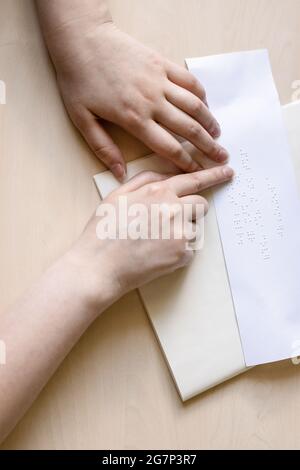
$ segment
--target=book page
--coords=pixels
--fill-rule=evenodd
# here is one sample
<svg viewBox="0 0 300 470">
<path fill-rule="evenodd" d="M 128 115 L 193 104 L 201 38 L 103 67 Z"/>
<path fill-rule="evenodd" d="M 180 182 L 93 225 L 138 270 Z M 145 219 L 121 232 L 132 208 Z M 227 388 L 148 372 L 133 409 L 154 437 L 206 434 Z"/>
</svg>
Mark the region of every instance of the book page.
<svg viewBox="0 0 300 470">
<path fill-rule="evenodd" d="M 220 142 L 230 153 L 230 164 L 237 174 L 231 184 L 223 186 L 215 192 L 214 199 L 220 233 L 230 286 L 247 366 L 285 359 L 295 355 L 295 344 L 299 344 L 300 336 L 300 203 L 278 96 L 273 80 L 267 50 L 258 50 L 192 59 L 187 59 L 188 69 L 199 79 L 206 89 L 211 110 L 221 125 L 222 131 Z"/>
</svg>

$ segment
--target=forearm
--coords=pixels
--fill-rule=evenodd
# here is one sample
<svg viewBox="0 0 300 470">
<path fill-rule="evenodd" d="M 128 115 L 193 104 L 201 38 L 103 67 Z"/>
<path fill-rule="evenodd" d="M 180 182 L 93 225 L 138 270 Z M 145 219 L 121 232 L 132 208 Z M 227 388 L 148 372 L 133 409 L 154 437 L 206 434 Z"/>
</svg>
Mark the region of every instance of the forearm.
<svg viewBox="0 0 300 470">
<path fill-rule="evenodd" d="M 82 35 L 86 35 L 90 34 L 100 26 L 112 20 L 106 0 L 35 0 L 43 34 L 52 58 L 55 64 L 60 58 L 61 52 L 65 61 L 65 49 L 70 48 L 70 54 L 73 50 L 76 54 L 76 45 Z"/>
<path fill-rule="evenodd" d="M 103 284 L 96 303 L 90 293 L 90 281 L 80 269 L 70 254 L 68 254 L 47 271 L 41 279 L 12 310 L 0 316 L 0 338 L 6 348 L 6 364 L 0 366 L 0 442 L 8 434 L 32 403 L 41 390 L 68 353 L 93 320 L 113 301 L 112 294 L 105 287 L 105 281 L 99 280 L 99 285 Z"/>
</svg>

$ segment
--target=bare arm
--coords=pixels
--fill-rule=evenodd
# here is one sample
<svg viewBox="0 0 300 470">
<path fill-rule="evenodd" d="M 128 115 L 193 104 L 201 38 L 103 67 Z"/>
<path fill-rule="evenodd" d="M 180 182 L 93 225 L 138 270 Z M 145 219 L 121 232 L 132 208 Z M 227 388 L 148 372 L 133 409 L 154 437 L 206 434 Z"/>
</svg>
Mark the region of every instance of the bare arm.
<svg viewBox="0 0 300 470">
<path fill-rule="evenodd" d="M 70 253 L 51 267 L 12 310 L 0 316 L 0 338 L 6 349 L 6 364 L 0 366 L 0 441 L 6 436 L 31 404 L 67 354 L 96 316 L 112 302 L 113 298 L 103 286 L 101 297 L 97 305 L 93 305 L 82 283 L 82 273 Z M 103 284 L 103 280 L 98 281 Z"/>
<path fill-rule="evenodd" d="M 5 343 L 7 360 L 5 365 L 0 365 L 0 441 L 4 438 L 26 411 L 59 365 L 86 329 L 101 312 L 125 293 L 161 275 L 165 274 L 189 263 L 195 254 L 190 250 L 186 250 L 186 236 L 184 232 L 178 234 L 181 238 L 176 239 L 172 235 L 169 240 L 133 239 L 107 239 L 96 236 L 97 225 L 101 218 L 93 216 L 81 237 L 67 254 L 52 266 L 13 309 L 0 315 L 0 339 Z M 127 198 L 129 208 L 134 203 L 143 204 L 148 211 L 152 204 L 179 205 L 190 203 L 194 208 L 197 203 L 208 206 L 202 197 L 193 193 L 230 179 L 232 175 L 232 170 L 221 167 L 192 174 L 175 176 L 169 179 L 161 175 L 150 173 L 142 173 L 109 196 L 104 202 L 117 209 L 120 195 Z M 194 225 L 190 219 L 189 225 Z"/>
</svg>

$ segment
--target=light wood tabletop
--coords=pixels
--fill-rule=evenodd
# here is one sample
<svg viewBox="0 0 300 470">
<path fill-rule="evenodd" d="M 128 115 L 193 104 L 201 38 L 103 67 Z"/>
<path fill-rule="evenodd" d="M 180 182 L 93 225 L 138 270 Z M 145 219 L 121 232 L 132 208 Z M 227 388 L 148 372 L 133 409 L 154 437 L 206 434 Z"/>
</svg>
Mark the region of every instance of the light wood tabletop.
<svg viewBox="0 0 300 470">
<path fill-rule="evenodd" d="M 65 360 L 32 407 L 3 445 L 1 449 L 106 449 L 281 448 L 300 448 L 300 368 L 289 362 L 259 367 L 183 404 L 178 395 L 147 317 L 136 292 L 132 292 L 113 306 L 96 321 Z M 92 155 L 69 121 L 60 98 L 51 64 L 41 36 L 33 2 L 29 0 L 0 0 L 0 79 L 7 84 L 7 103 L 0 106 L 0 212 L 1 216 L 0 249 L 0 312 L 6 308 L 76 239 L 99 199 L 91 177 L 104 169 L 100 162 Z M 291 100 L 293 81 L 300 79 L 300 0 L 110 0 L 112 16 L 118 26 L 179 64 L 187 57 L 265 47 L 269 49 L 274 75 L 283 105 Z M 118 129 L 110 128 L 128 159 L 135 159 L 147 153 L 147 149 Z"/>
</svg>

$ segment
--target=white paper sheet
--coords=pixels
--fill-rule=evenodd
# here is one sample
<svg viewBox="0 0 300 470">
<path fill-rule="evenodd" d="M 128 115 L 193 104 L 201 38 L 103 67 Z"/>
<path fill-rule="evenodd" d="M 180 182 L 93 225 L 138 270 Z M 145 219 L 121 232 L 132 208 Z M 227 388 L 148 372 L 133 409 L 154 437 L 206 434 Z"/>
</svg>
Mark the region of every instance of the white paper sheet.
<svg viewBox="0 0 300 470">
<path fill-rule="evenodd" d="M 295 355 L 295 345 L 300 342 L 300 204 L 277 92 L 272 77 L 267 50 L 227 54 L 187 60 L 188 68 L 206 87 L 210 107 L 222 127 L 221 144 L 229 150 L 232 166 L 237 174 L 233 182 L 216 191 L 214 199 L 219 227 L 231 290 L 241 337 L 245 360 L 248 366 L 284 359 Z"/>
<path fill-rule="evenodd" d="M 178 390 L 182 399 L 186 400 L 246 370 L 243 352 L 224 261 L 214 206 L 211 202 L 206 219 L 205 232 L 206 238 L 205 249 L 197 254 L 194 261 L 189 267 L 154 281 L 140 289 L 140 293 L 170 369 Z M 284 119 L 292 154 L 299 191 L 300 189 L 300 101 L 283 107 Z M 133 161 L 128 164 L 129 177 L 141 171 L 150 169 L 162 172 L 171 172 L 171 162 L 153 155 Z M 94 177 L 96 185 L 103 198 L 120 185 L 108 170 Z M 197 153 L 194 148 L 191 153 L 196 158 Z"/>
</svg>

